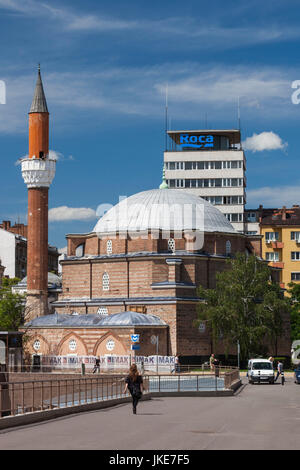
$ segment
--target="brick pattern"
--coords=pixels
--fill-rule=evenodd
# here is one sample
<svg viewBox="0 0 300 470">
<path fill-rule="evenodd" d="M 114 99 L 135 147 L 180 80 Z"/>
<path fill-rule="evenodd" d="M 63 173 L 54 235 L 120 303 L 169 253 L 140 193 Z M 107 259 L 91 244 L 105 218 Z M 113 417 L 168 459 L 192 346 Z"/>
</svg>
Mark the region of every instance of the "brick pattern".
<svg viewBox="0 0 300 470">
<path fill-rule="evenodd" d="M 158 300 L 154 303 L 144 302 L 139 308 L 162 319 L 169 327 L 163 328 L 121 330 L 87 329 L 73 332 L 79 335 L 89 354 L 103 355 L 106 350 L 106 343 L 111 339 L 115 341 L 116 351 L 130 353 L 130 332 L 140 333 L 143 338 L 140 354 L 154 354 L 155 348 L 151 343 L 151 335 L 158 334 L 160 338 L 159 342 L 160 354 L 191 356 L 209 356 L 212 351 L 212 342 L 208 330 L 202 332 L 194 325 L 197 318 L 197 303 L 188 299 L 196 296 L 196 289 L 180 288 L 153 288 L 152 284 L 163 282 L 181 282 L 201 285 L 207 288 L 215 288 L 216 274 L 229 268 L 225 257 L 227 240 L 231 242 L 231 253 L 244 252 L 248 242 L 246 236 L 239 234 L 223 234 L 205 233 L 203 252 L 215 256 L 211 257 L 186 256 L 181 252 L 177 254 L 168 253 L 168 240 L 158 239 L 146 239 L 135 240 L 129 236 L 127 240 L 123 238 L 99 238 L 95 235 L 89 234 L 85 239 L 85 246 L 89 254 L 98 255 L 107 255 L 107 240 L 112 239 L 112 255 L 122 255 L 117 258 L 113 256 L 91 259 L 64 260 L 63 265 L 63 293 L 59 299 L 78 299 L 78 305 L 57 307 L 57 312 L 66 313 L 74 309 L 80 314 L 89 313 L 97 313 L 99 306 L 80 305 L 80 300 L 101 298 L 101 301 L 109 299 L 106 306 L 109 315 L 130 309 L 130 303 L 136 298 L 168 298 L 173 300 L 167 303 Z M 84 237 L 71 235 L 68 240 L 69 255 L 74 254 L 77 245 L 84 242 Z M 70 333 L 65 330 L 60 332 L 59 347 L 68 347 L 66 335 Z M 53 330 L 55 332 L 52 339 L 50 332 L 43 332 L 50 345 L 58 341 L 58 330 Z M 104 273 L 109 273 L 109 290 L 102 290 L 102 277 Z M 186 241 L 183 239 L 175 240 L 177 250 L 186 250 Z M 142 256 L 144 251 L 161 254 L 158 256 Z M 181 263 L 167 263 L 166 259 L 180 259 Z M 132 257 L 125 255 L 140 252 L 140 256 Z M 127 300 L 125 305 L 119 302 L 121 298 Z M 175 300 L 179 298 L 187 300 Z"/>
</svg>

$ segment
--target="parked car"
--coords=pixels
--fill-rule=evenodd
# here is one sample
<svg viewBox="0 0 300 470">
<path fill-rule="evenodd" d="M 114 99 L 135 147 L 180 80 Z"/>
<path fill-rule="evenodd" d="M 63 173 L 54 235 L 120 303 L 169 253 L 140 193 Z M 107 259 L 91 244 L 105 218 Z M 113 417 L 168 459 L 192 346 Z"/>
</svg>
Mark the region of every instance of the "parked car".
<svg viewBox="0 0 300 470">
<path fill-rule="evenodd" d="M 259 359 L 250 359 L 248 363 L 248 380 L 250 384 L 267 382 L 274 385 L 274 375 L 273 364 L 270 360 L 263 359 L 257 358 Z"/>
<path fill-rule="evenodd" d="M 298 368 L 294 370 L 294 376 L 295 382 L 296 384 L 300 384 L 300 364 L 296 367 Z"/>
</svg>

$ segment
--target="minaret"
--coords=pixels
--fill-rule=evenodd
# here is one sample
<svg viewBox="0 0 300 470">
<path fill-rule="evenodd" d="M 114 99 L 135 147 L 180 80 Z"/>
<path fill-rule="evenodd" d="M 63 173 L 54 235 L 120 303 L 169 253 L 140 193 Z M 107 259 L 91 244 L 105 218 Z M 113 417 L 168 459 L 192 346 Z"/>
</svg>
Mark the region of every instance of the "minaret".
<svg viewBox="0 0 300 470">
<path fill-rule="evenodd" d="M 55 174 L 56 161 L 49 159 L 49 115 L 40 72 L 40 66 L 39 66 L 36 86 L 32 103 L 29 114 L 29 153 L 28 158 L 23 158 L 21 166 L 23 179 L 28 189 L 28 229 L 27 252 L 27 298 L 26 305 L 28 312 L 27 320 L 43 315 L 48 314 L 48 191 Z"/>
</svg>

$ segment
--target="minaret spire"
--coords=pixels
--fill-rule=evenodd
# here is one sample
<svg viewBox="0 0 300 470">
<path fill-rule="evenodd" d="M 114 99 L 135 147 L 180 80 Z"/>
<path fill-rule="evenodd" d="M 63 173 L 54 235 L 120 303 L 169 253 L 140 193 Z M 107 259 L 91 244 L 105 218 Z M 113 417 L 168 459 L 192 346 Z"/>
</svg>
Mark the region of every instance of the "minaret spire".
<svg viewBox="0 0 300 470">
<path fill-rule="evenodd" d="M 30 109 L 30 113 L 48 113 L 48 111 L 46 99 L 43 87 L 41 76 L 40 68 L 40 64 L 38 64 L 38 76 L 37 80 L 33 99 L 32 104 Z"/>
</svg>

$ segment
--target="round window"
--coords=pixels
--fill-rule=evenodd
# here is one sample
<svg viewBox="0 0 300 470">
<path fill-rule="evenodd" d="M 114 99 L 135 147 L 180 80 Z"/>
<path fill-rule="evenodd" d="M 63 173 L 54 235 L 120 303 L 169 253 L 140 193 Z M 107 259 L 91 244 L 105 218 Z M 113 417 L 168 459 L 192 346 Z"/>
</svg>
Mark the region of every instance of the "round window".
<svg viewBox="0 0 300 470">
<path fill-rule="evenodd" d="M 114 349 L 115 345 L 115 341 L 113 339 L 109 339 L 111 340 L 108 340 L 106 344 L 106 348 L 108 351 L 112 351 Z"/>
<path fill-rule="evenodd" d="M 33 343 L 33 348 L 37 351 L 39 350 L 41 346 L 40 341 L 41 340 L 35 340 L 34 345 Z"/>
<path fill-rule="evenodd" d="M 75 339 L 73 339 L 69 341 L 69 348 L 71 351 L 75 351 L 77 347 L 77 343 Z"/>
</svg>

